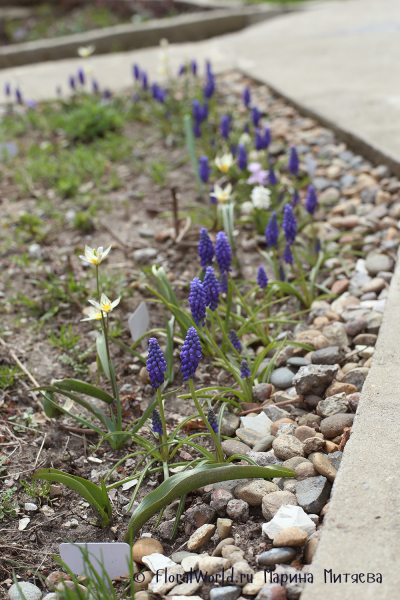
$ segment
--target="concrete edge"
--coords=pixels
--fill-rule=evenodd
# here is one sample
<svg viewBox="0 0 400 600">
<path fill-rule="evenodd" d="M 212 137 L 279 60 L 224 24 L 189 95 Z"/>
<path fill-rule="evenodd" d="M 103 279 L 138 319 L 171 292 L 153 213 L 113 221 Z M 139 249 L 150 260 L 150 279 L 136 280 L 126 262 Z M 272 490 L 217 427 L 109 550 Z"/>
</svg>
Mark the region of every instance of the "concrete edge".
<svg viewBox="0 0 400 600">
<path fill-rule="evenodd" d="M 237 31 L 249 25 L 269 19 L 287 12 L 292 9 L 284 9 L 277 7 L 255 5 L 233 9 L 228 8 L 210 10 L 182 15 L 166 19 L 155 19 L 139 25 L 129 24 L 88 31 L 82 34 L 74 34 L 62 37 L 10 45 L 0 49 L 0 69 L 4 69 L 29 64 L 77 57 L 77 49 L 82 46 L 94 45 L 96 49 L 96 55 L 112 52 L 133 50 L 146 47 L 157 46 L 162 38 L 166 38 L 171 43 L 193 42 Z"/>
<path fill-rule="evenodd" d="M 289 96 L 267 81 L 254 76 L 251 71 L 238 67 L 238 71 L 260 84 L 265 85 L 275 94 L 284 99 L 306 116 L 314 119 L 324 126 L 332 130 L 339 140 L 347 144 L 353 151 L 362 155 L 369 160 L 377 164 L 384 164 L 389 167 L 394 175 L 400 177 L 400 162 L 389 153 L 367 141 L 361 137 L 344 128 L 315 110 Z"/>
</svg>

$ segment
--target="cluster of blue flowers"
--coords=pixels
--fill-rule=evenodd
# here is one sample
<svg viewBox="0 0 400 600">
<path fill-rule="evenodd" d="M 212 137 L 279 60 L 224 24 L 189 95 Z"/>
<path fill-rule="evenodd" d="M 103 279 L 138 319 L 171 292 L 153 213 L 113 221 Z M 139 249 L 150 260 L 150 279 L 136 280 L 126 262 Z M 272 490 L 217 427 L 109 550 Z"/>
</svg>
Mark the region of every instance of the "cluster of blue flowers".
<svg viewBox="0 0 400 600">
<path fill-rule="evenodd" d="M 210 425 L 214 432 L 215 433 L 217 434 L 219 430 L 217 418 L 213 410 L 211 409 L 210 408 L 207 414 L 207 419 Z"/>
<path fill-rule="evenodd" d="M 243 359 L 240 366 L 241 376 L 241 378 L 244 378 L 251 377 L 251 373 L 247 360 Z"/>
<path fill-rule="evenodd" d="M 202 284 L 199 278 L 195 277 L 192 281 L 190 285 L 190 294 L 188 298 L 191 310 L 192 316 L 197 326 L 200 324 L 205 325 L 206 309 L 206 300 L 205 295 Z"/>
<path fill-rule="evenodd" d="M 229 332 L 228 336 L 231 343 L 234 348 L 239 352 L 243 351 L 242 350 L 242 345 L 238 336 L 236 332 L 232 329 Z"/>
<path fill-rule="evenodd" d="M 267 274 L 263 266 L 260 265 L 258 269 L 257 278 L 257 282 L 259 286 L 262 290 L 266 288 L 268 283 L 268 279 Z"/>
<path fill-rule="evenodd" d="M 201 155 L 199 159 L 199 166 L 198 170 L 200 178 L 203 183 L 207 183 L 211 172 L 211 169 L 209 164 L 208 157 L 204 155 Z"/>
<path fill-rule="evenodd" d="M 208 105 L 204 101 L 202 105 L 196 98 L 192 103 L 192 114 L 194 122 L 193 127 L 193 132 L 196 137 L 201 137 L 201 124 L 207 119 L 208 115 Z"/>
<path fill-rule="evenodd" d="M 215 256 L 219 266 L 221 274 L 222 273 L 231 271 L 231 267 L 232 253 L 227 236 L 223 231 L 217 233 L 216 240 Z"/>
<path fill-rule="evenodd" d="M 163 430 L 161 418 L 160 414 L 157 408 L 156 407 L 153 411 L 152 416 L 152 426 L 153 432 L 158 434 L 163 435 Z"/>
<path fill-rule="evenodd" d="M 206 229 L 202 228 L 200 232 L 200 237 L 198 247 L 198 253 L 200 260 L 202 268 L 206 269 L 207 265 L 211 265 L 213 261 L 215 253 L 215 249 L 213 244 Z"/>
<path fill-rule="evenodd" d="M 206 270 L 205 276 L 203 282 L 203 288 L 205 296 L 205 305 L 213 311 L 218 307 L 219 300 L 220 288 L 218 281 L 213 269 L 210 265 Z"/>
<path fill-rule="evenodd" d="M 195 328 L 191 326 L 188 330 L 184 343 L 182 347 L 180 356 L 181 362 L 181 371 L 183 375 L 184 382 L 190 378 L 193 378 L 199 363 L 200 359 L 202 359 L 202 349 L 198 334 Z"/>
<path fill-rule="evenodd" d="M 160 385 L 164 383 L 164 374 L 166 370 L 167 365 L 160 347 L 157 340 L 154 338 L 150 338 L 149 342 L 148 357 L 146 363 L 147 370 L 151 381 L 152 387 L 157 389 Z"/>
</svg>

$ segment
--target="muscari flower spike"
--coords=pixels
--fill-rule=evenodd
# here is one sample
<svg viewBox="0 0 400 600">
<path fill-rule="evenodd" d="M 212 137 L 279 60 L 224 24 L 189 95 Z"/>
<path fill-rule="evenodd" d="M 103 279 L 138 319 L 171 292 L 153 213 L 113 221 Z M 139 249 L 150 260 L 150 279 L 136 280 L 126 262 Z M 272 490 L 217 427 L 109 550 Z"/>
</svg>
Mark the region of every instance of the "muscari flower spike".
<svg viewBox="0 0 400 600">
<path fill-rule="evenodd" d="M 270 160 L 269 164 L 268 181 L 268 183 L 271 185 L 276 185 L 278 181 L 274 170 L 273 164 Z"/>
<path fill-rule="evenodd" d="M 297 175 L 299 170 L 299 159 L 296 148 L 292 145 L 290 149 L 288 165 L 289 171 L 292 175 Z"/>
<path fill-rule="evenodd" d="M 205 295 L 202 284 L 199 278 L 195 277 L 192 281 L 190 285 L 190 292 L 188 300 L 190 305 L 192 316 L 197 326 L 201 323 L 203 326 L 205 322 L 204 320 L 206 316 L 206 300 Z"/>
<path fill-rule="evenodd" d="M 187 70 L 187 68 L 185 64 L 182 64 L 179 69 L 178 72 L 178 76 L 181 76 L 185 74 Z"/>
<path fill-rule="evenodd" d="M 148 78 L 146 70 L 141 73 L 142 89 L 145 91 L 147 91 L 148 87 Z"/>
<path fill-rule="evenodd" d="M 237 150 L 237 146 L 233 143 L 231 143 L 230 146 L 230 152 L 234 158 L 235 156 L 236 158 Z"/>
<path fill-rule="evenodd" d="M 153 411 L 152 416 L 152 426 L 153 432 L 158 434 L 163 435 L 163 431 L 161 417 L 159 412 L 157 408 L 156 407 Z"/>
<path fill-rule="evenodd" d="M 285 247 L 284 251 L 282 255 L 282 259 L 288 264 L 293 264 L 293 256 L 291 248 L 291 244 L 292 243 L 288 242 Z"/>
<path fill-rule="evenodd" d="M 247 153 L 244 144 L 240 144 L 238 145 L 237 154 L 237 161 L 239 169 L 243 171 L 247 168 Z"/>
<path fill-rule="evenodd" d="M 204 155 L 201 155 L 199 159 L 199 165 L 198 170 L 200 178 L 201 179 L 203 183 L 207 183 L 210 175 L 211 169 L 209 165 L 208 157 Z"/>
<path fill-rule="evenodd" d="M 207 72 L 207 80 L 206 85 L 205 85 L 203 90 L 203 94 L 206 99 L 210 99 L 214 93 L 215 89 L 215 83 L 214 76 L 211 71 L 211 67 Z"/>
<path fill-rule="evenodd" d="M 260 119 L 261 119 L 261 114 L 256 106 L 255 105 L 252 109 L 251 114 L 252 121 L 254 126 L 257 127 L 258 127 Z"/>
<path fill-rule="evenodd" d="M 292 206 L 297 206 L 300 200 L 298 191 L 299 190 L 295 189 L 293 194 L 292 201 Z"/>
<path fill-rule="evenodd" d="M 210 425 L 214 432 L 215 433 L 217 434 L 219 430 L 217 417 L 212 409 L 209 409 L 207 415 L 207 419 Z"/>
<path fill-rule="evenodd" d="M 188 329 L 184 344 L 183 344 L 180 355 L 181 363 L 181 373 L 182 371 L 184 381 L 194 377 L 197 368 L 200 360 L 202 357 L 202 349 L 197 330 L 193 327 Z"/>
<path fill-rule="evenodd" d="M 258 268 L 257 278 L 257 282 L 259 286 L 261 289 L 265 289 L 267 286 L 268 282 L 268 278 L 265 270 L 263 266 L 261 264 Z"/>
<path fill-rule="evenodd" d="M 158 342 L 155 338 L 150 338 L 149 341 L 148 357 L 146 363 L 146 365 L 150 380 L 153 388 L 157 388 L 164 383 L 164 374 L 166 370 L 167 365 L 163 354 Z"/>
<path fill-rule="evenodd" d="M 75 78 L 72 76 L 69 77 L 69 82 L 70 88 L 74 91 L 76 87 Z"/>
<path fill-rule="evenodd" d="M 241 378 L 251 377 L 251 373 L 247 360 L 243 359 L 241 363 L 240 367 L 241 375 L 240 373 Z"/>
<path fill-rule="evenodd" d="M 269 248 L 277 245 L 278 241 L 279 231 L 277 220 L 277 213 L 274 211 L 271 215 L 265 230 L 265 236 L 268 249 Z"/>
<path fill-rule="evenodd" d="M 223 115 L 221 116 L 220 125 L 220 131 L 221 135 L 224 139 L 228 139 L 230 133 L 230 129 L 232 118 L 228 115 Z"/>
<path fill-rule="evenodd" d="M 220 287 L 216 276 L 214 270 L 211 266 L 208 266 L 206 270 L 205 276 L 203 282 L 203 288 L 205 296 L 205 301 L 206 307 L 208 307 L 213 311 L 218 307 L 219 299 Z"/>
<path fill-rule="evenodd" d="M 206 229 L 202 228 L 200 232 L 200 237 L 198 247 L 198 253 L 200 260 L 202 268 L 206 269 L 207 265 L 211 265 L 213 261 L 215 253 L 215 249 L 213 244 Z"/>
<path fill-rule="evenodd" d="M 314 186 L 313 185 L 309 185 L 305 202 L 305 206 L 306 210 L 309 214 L 313 215 L 316 209 L 318 202 Z"/>
<path fill-rule="evenodd" d="M 134 64 L 132 68 L 132 70 L 133 76 L 136 81 L 139 81 L 141 73 L 140 74 L 140 69 L 138 65 L 136 64 Z"/>
<path fill-rule="evenodd" d="M 99 92 L 99 87 L 97 82 L 94 78 L 92 81 L 92 91 L 95 95 L 96 94 Z"/>
<path fill-rule="evenodd" d="M 9 82 L 6 82 L 4 90 L 5 92 L 6 97 L 10 97 L 11 93 L 11 87 Z"/>
<path fill-rule="evenodd" d="M 259 151 L 263 149 L 264 147 L 263 142 L 263 138 L 261 134 L 260 129 L 257 128 L 255 132 L 254 146 L 257 151 Z"/>
<path fill-rule="evenodd" d="M 82 86 L 85 85 L 86 78 L 85 77 L 85 73 L 83 69 L 81 68 L 79 68 L 78 71 L 78 78 L 79 82 Z"/>
<path fill-rule="evenodd" d="M 227 236 L 224 232 L 218 232 L 216 238 L 216 248 L 215 253 L 216 257 L 221 273 L 223 273 L 231 270 L 232 251 L 231 250 Z"/>
<path fill-rule="evenodd" d="M 223 293 L 227 294 L 228 292 L 228 278 L 226 273 L 224 272 L 225 273 L 221 273 L 219 281 L 220 292 Z"/>
<path fill-rule="evenodd" d="M 233 347 L 239 352 L 241 352 L 242 349 L 242 345 L 238 336 L 236 332 L 232 329 L 229 332 L 228 337 Z"/>
<path fill-rule="evenodd" d="M 264 127 L 264 134 L 263 139 L 264 147 L 266 150 L 269 146 L 271 142 L 271 135 L 269 127 L 265 126 L 267 127 Z"/>
<path fill-rule="evenodd" d="M 284 231 L 285 237 L 289 244 L 293 243 L 295 239 L 297 230 L 297 224 L 295 216 L 291 204 L 287 203 L 284 208 L 283 217 L 282 227 Z"/>
<path fill-rule="evenodd" d="M 243 92 L 242 98 L 245 106 L 247 107 L 248 109 L 251 101 L 251 95 L 250 91 L 249 86 L 246 86 Z"/>
<path fill-rule="evenodd" d="M 193 75 L 196 76 L 197 74 L 197 63 L 195 59 L 192 59 L 190 65 L 191 70 Z"/>
</svg>

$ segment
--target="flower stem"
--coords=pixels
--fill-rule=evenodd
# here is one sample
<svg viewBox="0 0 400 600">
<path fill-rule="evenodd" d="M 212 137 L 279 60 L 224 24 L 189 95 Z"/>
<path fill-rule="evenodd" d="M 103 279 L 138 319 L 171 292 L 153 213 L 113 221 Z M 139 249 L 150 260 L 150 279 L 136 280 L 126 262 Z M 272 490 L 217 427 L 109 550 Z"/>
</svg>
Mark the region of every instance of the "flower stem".
<svg viewBox="0 0 400 600">
<path fill-rule="evenodd" d="M 217 460 L 220 464 L 224 462 L 224 457 L 220 443 L 218 437 L 215 433 L 208 421 L 204 413 L 196 396 L 196 393 L 194 388 L 193 379 L 189 377 L 189 385 L 192 397 L 198 411 L 203 421 L 207 427 L 210 433 L 214 440 Z"/>
<path fill-rule="evenodd" d="M 162 443 L 167 445 L 168 441 L 166 427 L 165 416 L 164 412 L 163 401 L 160 386 L 157 389 L 157 394 L 158 404 L 161 420 L 163 432 L 162 437 Z M 161 454 L 163 458 L 163 467 L 164 465 L 164 460 L 167 464 L 167 473 L 168 471 L 168 446 L 164 445 L 161 449 Z M 164 474 L 165 472 L 165 466 L 164 468 Z M 169 473 L 168 475 L 167 477 L 169 477 Z"/>
</svg>

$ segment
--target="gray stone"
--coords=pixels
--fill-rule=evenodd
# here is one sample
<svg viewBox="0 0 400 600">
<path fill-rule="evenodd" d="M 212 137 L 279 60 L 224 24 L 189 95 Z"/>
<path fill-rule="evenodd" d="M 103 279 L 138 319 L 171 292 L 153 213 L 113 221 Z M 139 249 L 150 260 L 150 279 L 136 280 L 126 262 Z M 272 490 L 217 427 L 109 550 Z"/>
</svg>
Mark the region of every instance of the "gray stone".
<svg viewBox="0 0 400 600">
<path fill-rule="evenodd" d="M 296 549 L 289 547 L 282 547 L 280 548 L 274 548 L 270 550 L 259 555 L 258 564 L 265 567 L 271 567 L 277 565 L 275 564 L 288 563 L 290 562 L 295 558 L 296 554 Z"/>
<path fill-rule="evenodd" d="M 347 373 L 343 379 L 342 382 L 346 383 L 351 384 L 357 387 L 358 392 L 361 392 L 364 384 L 365 379 L 368 373 L 368 369 L 363 367 L 359 368 L 356 368 Z"/>
<path fill-rule="evenodd" d="M 263 412 L 270 418 L 273 423 L 283 418 L 287 418 L 289 417 L 289 413 L 285 410 L 281 408 L 274 405 L 270 405 L 264 408 L 263 407 Z"/>
<path fill-rule="evenodd" d="M 221 445 L 223 451 L 227 457 L 229 457 L 235 454 L 246 454 L 250 449 L 250 447 L 242 442 L 235 440 L 229 439 L 231 440 L 224 440 Z"/>
<path fill-rule="evenodd" d="M 284 365 L 287 361 L 289 359 L 293 356 L 294 351 L 294 347 L 289 345 L 289 346 L 284 347 L 279 354 L 275 362 L 275 368 L 278 368 Z"/>
<path fill-rule="evenodd" d="M 373 276 L 377 275 L 379 271 L 390 271 L 392 265 L 391 260 L 386 254 L 371 253 L 367 255 L 365 264 L 369 274 Z"/>
<path fill-rule="evenodd" d="M 333 365 L 339 363 L 343 356 L 340 351 L 338 346 L 329 346 L 331 347 L 324 348 L 313 352 L 311 358 L 312 364 L 323 365 Z"/>
<path fill-rule="evenodd" d="M 232 497 L 233 497 L 233 493 L 235 488 L 241 483 L 244 483 L 248 481 L 247 479 L 237 479 L 233 480 L 229 480 L 221 482 L 214 483 L 213 485 L 213 489 L 215 490 L 219 489 L 223 489 L 232 493 Z"/>
<path fill-rule="evenodd" d="M 338 470 L 341 464 L 343 453 L 339 451 L 335 451 L 335 452 L 328 454 L 327 457 L 329 461 L 336 470 Z"/>
<path fill-rule="evenodd" d="M 309 455 L 315 452 L 319 452 L 322 451 L 325 445 L 325 440 L 324 440 L 319 437 L 311 437 L 313 438 L 309 438 L 304 441 L 303 446 L 305 456 L 309 457 Z"/>
<path fill-rule="evenodd" d="M 381 324 L 382 324 L 383 314 L 375 311 L 370 310 L 368 313 L 365 317 L 367 322 L 367 332 L 370 333 L 374 334 L 378 334 Z"/>
<path fill-rule="evenodd" d="M 289 359 L 288 358 L 287 364 L 291 366 L 292 367 L 299 368 L 303 366 L 306 366 L 310 364 L 310 360 L 303 357 L 293 357 Z"/>
<path fill-rule="evenodd" d="M 354 345 L 358 345 L 375 346 L 377 339 L 377 335 L 368 333 L 360 333 L 353 339 L 353 343 Z M 365 322 L 365 329 L 367 326 L 367 322 Z"/>
<path fill-rule="evenodd" d="M 232 490 L 225 489 L 221 487 L 219 487 L 213 491 L 211 498 L 212 498 L 211 502 L 211 506 L 215 508 L 218 511 L 225 511 L 227 505 L 230 500 L 234 499 L 234 495 Z M 219 484 L 213 484 L 216 485 L 221 485 Z"/>
<path fill-rule="evenodd" d="M 296 482 L 295 489 L 296 487 L 296 496 L 298 504 L 302 507 L 305 512 L 313 514 L 319 514 L 329 497 L 331 488 L 331 485 L 326 478 L 327 477 L 319 476 L 304 479 Z"/>
<path fill-rule="evenodd" d="M 8 596 L 10 600 L 42 600 L 42 593 L 40 589 L 36 586 L 28 582 L 19 582 L 18 584 L 22 593 L 19 592 L 16 584 L 13 584 L 8 591 Z"/>
<path fill-rule="evenodd" d="M 348 412 L 349 404 L 346 398 L 346 394 L 342 392 L 329 397 L 319 402 L 317 408 L 318 416 L 319 414 L 322 418 L 326 418 L 335 414 L 340 413 L 344 413 Z"/>
<path fill-rule="evenodd" d="M 348 338 L 344 324 L 340 323 L 333 323 L 324 327 L 322 332 L 325 337 L 331 342 L 332 346 L 337 346 L 341 348 L 348 346 Z"/>
<path fill-rule="evenodd" d="M 320 430 L 324 437 L 330 439 L 342 434 L 345 427 L 351 427 L 355 416 L 353 413 L 339 413 L 322 420 L 320 426 Z"/>
<path fill-rule="evenodd" d="M 264 452 L 270 449 L 275 438 L 275 436 L 269 435 L 263 438 L 253 446 L 253 451 L 258 452 Z"/>
<path fill-rule="evenodd" d="M 228 502 L 226 510 L 228 516 L 232 519 L 236 521 L 247 522 L 249 515 L 249 505 L 246 501 L 239 499 L 233 499 Z"/>
<path fill-rule="evenodd" d="M 277 465 L 282 465 L 283 461 L 278 458 L 273 451 L 265 452 L 261 452 L 249 451 L 245 454 L 253 460 L 260 466 Z"/>
<path fill-rule="evenodd" d="M 304 426 L 309 426 L 310 423 L 315 423 L 319 425 L 321 421 L 321 417 L 312 413 L 307 413 L 300 418 L 298 423 L 300 427 L 301 426 L 306 425 Z"/>
<path fill-rule="evenodd" d="M 290 368 L 286 367 L 282 367 L 273 371 L 270 378 L 271 384 L 280 389 L 285 389 L 291 386 L 293 381 L 294 373 Z"/>
<path fill-rule="evenodd" d="M 292 423 L 279 423 L 278 425 L 278 429 L 276 433 L 276 438 L 281 436 L 282 435 L 294 435 L 297 428 L 297 425 Z"/>
<path fill-rule="evenodd" d="M 301 579 L 292 577 L 299 574 L 299 572 L 296 568 L 288 566 L 281 565 L 277 565 L 275 572 L 280 576 L 286 575 L 286 578 L 282 578 L 282 584 L 286 592 L 287 600 L 299 600 L 303 590 L 305 586 L 305 576 Z"/>
<path fill-rule="evenodd" d="M 298 372 L 293 379 L 293 384 L 295 385 L 297 393 L 300 395 L 314 394 L 321 397 L 327 388 L 333 380 L 338 370 L 338 365 L 310 365 L 300 368 Z"/>
<path fill-rule="evenodd" d="M 137 262 L 141 264 L 149 262 L 151 259 L 155 258 L 158 253 L 158 250 L 154 248 L 143 248 L 137 250 L 133 252 L 133 259 Z"/>
<path fill-rule="evenodd" d="M 295 456 L 304 456 L 303 444 L 293 435 L 282 435 L 276 438 L 273 443 L 273 450 L 275 455 L 282 460 L 287 460 Z"/>
<path fill-rule="evenodd" d="M 272 391 L 272 387 L 271 384 L 265 383 L 261 383 L 254 385 L 252 389 L 252 393 L 253 401 L 262 403 L 269 399 L 270 396 Z"/>
<path fill-rule="evenodd" d="M 242 588 L 238 586 L 226 586 L 222 587 L 212 587 L 209 592 L 210 600 L 237 600 L 242 592 Z"/>
<path fill-rule="evenodd" d="M 249 428 L 239 428 L 236 432 L 236 436 L 244 443 L 251 448 L 252 448 L 264 438 L 265 436 Z"/>
<path fill-rule="evenodd" d="M 299 464 L 310 461 L 307 458 L 295 456 L 283 462 L 282 465 L 283 466 L 290 469 L 295 470 L 295 469 Z"/>
<path fill-rule="evenodd" d="M 56 593 L 52 592 L 43 597 L 43 600 L 59 600 L 59 596 Z"/>
<path fill-rule="evenodd" d="M 221 435 L 229 437 L 234 437 L 238 428 L 240 424 L 240 420 L 237 416 L 232 413 L 224 412 L 222 419 L 221 428 Z"/>
<path fill-rule="evenodd" d="M 271 358 L 264 358 L 261 363 L 257 371 L 257 377 L 260 377 L 264 371 L 271 361 Z"/>
<path fill-rule="evenodd" d="M 287 600 L 286 592 L 284 587 L 278 584 L 273 583 L 264 585 L 258 594 L 255 600 Z"/>
<path fill-rule="evenodd" d="M 181 564 L 183 559 L 188 557 L 191 556 L 198 557 L 198 555 L 194 553 L 192 553 L 185 551 L 180 551 L 173 553 L 171 556 L 171 560 L 178 564 Z"/>
<path fill-rule="evenodd" d="M 345 324 L 345 328 L 348 335 L 352 336 L 356 336 L 367 329 L 367 320 L 361 317 L 357 317 L 355 318 L 350 318 Z"/>
<path fill-rule="evenodd" d="M 263 479 L 257 479 L 240 485 L 236 487 L 234 493 L 236 498 L 244 501 L 251 506 L 261 506 L 263 497 L 267 494 L 278 490 L 278 486 L 273 483 Z"/>
</svg>

